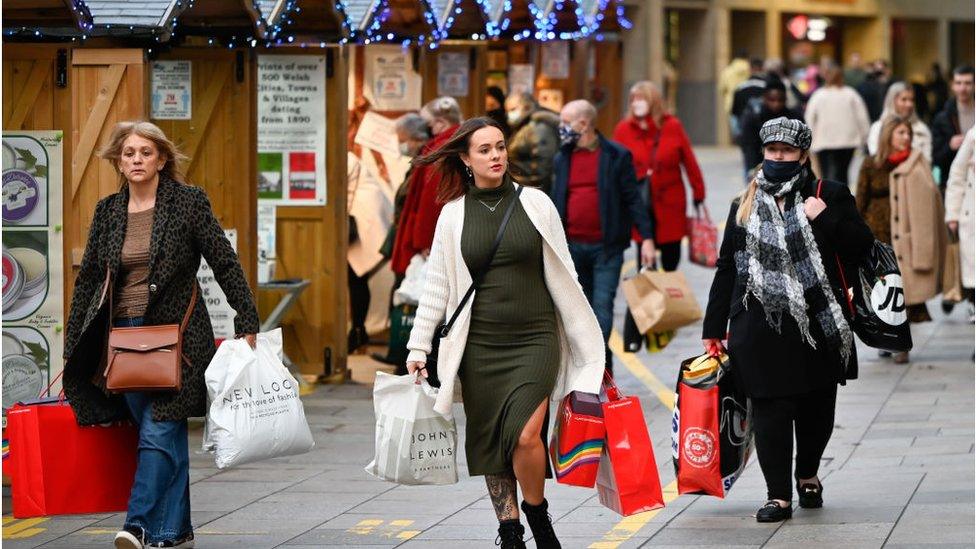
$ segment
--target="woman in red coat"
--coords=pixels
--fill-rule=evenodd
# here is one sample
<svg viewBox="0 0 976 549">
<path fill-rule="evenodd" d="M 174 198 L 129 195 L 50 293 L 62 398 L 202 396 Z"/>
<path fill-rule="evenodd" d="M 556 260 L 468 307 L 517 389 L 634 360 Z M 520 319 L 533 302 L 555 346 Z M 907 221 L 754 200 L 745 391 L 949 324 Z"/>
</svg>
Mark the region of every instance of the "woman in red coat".
<svg viewBox="0 0 976 549">
<path fill-rule="evenodd" d="M 437 199 L 441 178 L 440 172 L 430 166 L 416 166 L 411 173 L 408 191 L 397 229 L 391 264 L 392 271 L 401 278 L 404 274 L 411 260 L 416 254 L 428 255 L 432 244 L 436 225 L 442 205 Z M 433 136 L 420 152 L 422 157 L 438 149 L 454 135 L 462 120 L 460 106 L 453 97 L 440 97 L 428 103 L 419 112 L 430 128 Z"/>
<path fill-rule="evenodd" d="M 667 113 L 663 98 L 658 88 L 649 81 L 635 83 L 630 90 L 628 116 L 618 123 L 613 134 L 614 140 L 627 148 L 632 154 L 636 173 L 644 185 L 650 180 L 650 194 L 656 232 L 655 243 L 661 254 L 662 267 L 670 272 L 677 268 L 681 255 L 681 241 L 686 234 L 687 220 L 687 201 L 681 167 L 683 166 L 691 187 L 696 207 L 705 200 L 705 191 L 703 178 L 689 140 L 679 120 Z"/>
</svg>

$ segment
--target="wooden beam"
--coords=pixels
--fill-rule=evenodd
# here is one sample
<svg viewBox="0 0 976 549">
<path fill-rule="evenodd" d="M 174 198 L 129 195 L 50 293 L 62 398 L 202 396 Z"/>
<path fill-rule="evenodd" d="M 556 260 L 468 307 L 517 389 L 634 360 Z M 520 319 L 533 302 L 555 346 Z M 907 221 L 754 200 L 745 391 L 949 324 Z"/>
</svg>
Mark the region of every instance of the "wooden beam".
<svg viewBox="0 0 976 549">
<path fill-rule="evenodd" d="M 189 136 L 185 147 L 186 153 L 190 158 L 190 165 L 187 169 L 188 173 L 196 159 L 197 151 L 209 125 L 220 95 L 229 77 L 231 66 L 224 64 L 217 72 L 211 80 L 199 103 L 201 109 L 194 115 L 194 124 L 198 130 Z"/>
<path fill-rule="evenodd" d="M 10 115 L 9 120 L 5 121 L 3 127 L 6 129 L 23 129 L 23 125 L 28 114 L 31 110 L 38 97 L 43 84 L 49 79 L 52 67 L 52 61 L 48 60 L 37 60 L 32 65 L 27 84 L 22 90 Z"/>
<path fill-rule="evenodd" d="M 77 49 L 73 50 L 72 61 L 72 65 L 105 65 L 128 64 L 142 64 L 144 61 L 144 49 L 106 49 Z"/>
<path fill-rule="evenodd" d="M 126 65 L 119 63 L 111 65 L 102 80 L 97 98 L 83 127 L 72 158 L 72 179 L 71 198 L 73 199 L 77 192 L 92 155 L 97 140 L 126 70 Z"/>
</svg>

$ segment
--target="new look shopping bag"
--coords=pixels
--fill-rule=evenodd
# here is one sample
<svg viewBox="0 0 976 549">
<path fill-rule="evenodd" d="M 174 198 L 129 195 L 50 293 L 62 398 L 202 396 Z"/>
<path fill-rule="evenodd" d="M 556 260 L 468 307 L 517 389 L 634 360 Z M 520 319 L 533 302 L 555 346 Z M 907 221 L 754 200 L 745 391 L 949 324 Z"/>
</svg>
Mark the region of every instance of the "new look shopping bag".
<svg viewBox="0 0 976 549">
<path fill-rule="evenodd" d="M 436 485 L 453 484 L 458 481 L 456 458 L 457 446 L 457 430 L 453 417 L 446 417 L 433 410 L 438 390 L 422 379 L 418 385 L 416 376 L 410 375 L 396 376 L 378 371 L 374 384 L 373 397 L 376 422 L 374 459 L 364 468 L 368 473 L 382 479 L 404 485 Z"/>
<path fill-rule="evenodd" d="M 624 281 L 622 287 L 630 311 L 638 328 L 641 333 L 660 332 L 680 328 L 700 320 L 703 314 L 695 296 L 687 282 L 683 273 L 677 271 L 671 272 L 644 270 L 637 275 Z"/>
<path fill-rule="evenodd" d="M 243 339 L 224 340 L 206 370 L 205 376 L 210 403 L 202 449 L 215 452 L 215 463 L 219 469 L 266 459 L 310 452 L 314 444 L 299 395 L 299 384 L 281 362 L 281 328 L 257 335 L 255 350 Z"/>
<path fill-rule="evenodd" d="M 651 442 L 640 403 L 638 397 L 622 397 L 612 379 L 607 374 L 605 384 L 608 401 L 603 403 L 603 412 L 606 429 L 606 445 L 600 461 L 597 479 L 598 496 L 601 504 L 624 516 L 657 509 L 664 506 L 662 489 Z"/>
<path fill-rule="evenodd" d="M 16 404 L 8 410 L 7 423 L 10 450 L 9 459 L 14 517 L 18 518 L 70 514 L 120 512 L 126 509 L 135 472 L 139 430 L 127 420 L 99 426 L 78 426 L 73 410 L 64 399 L 48 398 L 32 402 Z"/>
</svg>

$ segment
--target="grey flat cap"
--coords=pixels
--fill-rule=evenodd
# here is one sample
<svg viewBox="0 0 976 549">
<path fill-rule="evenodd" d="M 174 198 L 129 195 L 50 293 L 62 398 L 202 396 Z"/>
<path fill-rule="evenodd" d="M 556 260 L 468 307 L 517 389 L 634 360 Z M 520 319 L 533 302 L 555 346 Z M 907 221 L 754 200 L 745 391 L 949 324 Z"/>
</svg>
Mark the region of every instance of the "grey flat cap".
<svg viewBox="0 0 976 549">
<path fill-rule="evenodd" d="M 803 121 L 782 117 L 778 117 L 765 122 L 760 130 L 760 136 L 763 146 L 775 142 L 781 142 L 786 144 L 806 151 L 811 146 L 812 134 L 810 129 Z"/>
</svg>

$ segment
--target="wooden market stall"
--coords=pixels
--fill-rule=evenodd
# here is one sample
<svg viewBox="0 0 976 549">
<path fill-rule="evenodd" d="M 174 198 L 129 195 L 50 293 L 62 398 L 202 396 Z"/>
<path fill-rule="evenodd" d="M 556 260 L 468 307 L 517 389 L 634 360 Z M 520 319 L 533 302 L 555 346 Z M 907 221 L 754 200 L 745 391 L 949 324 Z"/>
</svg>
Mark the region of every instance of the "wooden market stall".
<svg viewBox="0 0 976 549">
<path fill-rule="evenodd" d="M 438 28 L 439 42 L 436 49 L 427 48 L 423 52 L 420 65 L 423 82 L 423 101 L 427 102 L 441 95 L 449 95 L 458 100 L 463 115 L 467 118 L 484 115 L 484 100 L 486 87 L 485 76 L 487 68 L 487 38 L 498 33 L 489 18 L 486 5 L 479 0 L 432 0 L 431 4 Z M 453 68 L 449 65 L 441 69 L 442 58 L 448 64 L 453 62 Z M 465 68 L 458 67 L 458 61 L 463 59 Z"/>
<path fill-rule="evenodd" d="M 346 154 L 348 47 L 339 45 L 348 39 L 352 30 L 348 16 L 339 3 L 316 0 L 279 0 L 265 4 L 270 7 L 269 31 L 274 47 L 258 54 L 324 56 L 326 65 L 324 124 L 326 131 L 326 205 L 280 206 L 276 208 L 276 262 L 275 277 L 279 279 L 297 278 L 310 280 L 311 284 L 301 296 L 292 314 L 284 319 L 285 352 L 306 376 L 325 374 L 332 381 L 344 380 L 346 371 L 347 291 L 346 244 L 348 240 L 346 185 Z M 278 296 L 263 294 L 259 300 L 260 312 L 265 316 L 277 302 Z"/>
<path fill-rule="evenodd" d="M 587 98 L 598 107 L 598 127 L 605 135 L 610 136 L 616 124 L 622 117 L 626 108 L 625 99 L 627 90 L 623 88 L 623 47 L 622 34 L 633 26 L 625 16 L 623 0 L 584 0 L 583 8 L 589 33 L 589 54 L 591 58 L 588 63 L 586 85 Z"/>
</svg>

